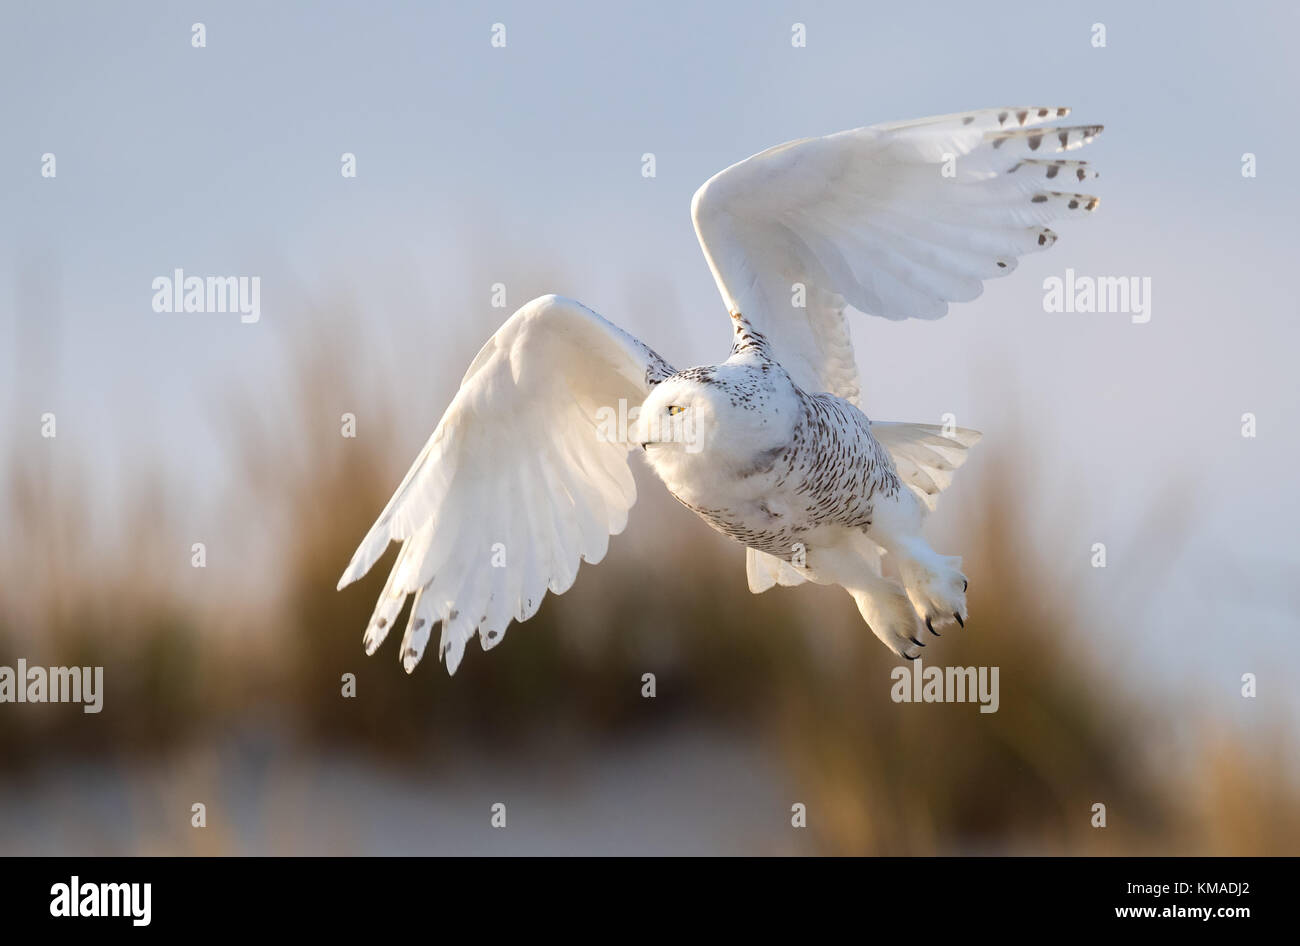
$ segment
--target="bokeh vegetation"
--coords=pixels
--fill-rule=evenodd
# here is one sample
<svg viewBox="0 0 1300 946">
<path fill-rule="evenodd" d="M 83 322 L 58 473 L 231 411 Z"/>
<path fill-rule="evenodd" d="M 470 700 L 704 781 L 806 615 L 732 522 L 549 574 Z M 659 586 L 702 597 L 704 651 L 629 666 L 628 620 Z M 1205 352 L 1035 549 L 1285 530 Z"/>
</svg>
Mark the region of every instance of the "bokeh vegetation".
<svg viewBox="0 0 1300 946">
<path fill-rule="evenodd" d="M 396 661 L 397 632 L 374 658 L 364 658 L 359 641 L 392 554 L 359 585 L 337 594 L 337 576 L 413 454 L 393 407 L 349 372 L 346 346 L 323 344 L 303 357 L 279 400 L 250 402 L 226 418 L 236 484 L 226 501 L 235 538 L 245 533 L 272 592 L 242 594 L 238 580 L 194 576 L 175 513 L 182 500 L 146 469 L 120 502 L 122 524 L 106 543 L 87 541 L 89 466 L 74 475 L 48 457 L 14 456 L 5 477 L 5 580 L 0 585 L 0 661 L 106 666 L 106 711 L 93 717 L 70 707 L 0 707 L 0 780 L 63 759 L 106 759 L 128 767 L 238 730 L 273 731 L 298 753 L 349 753 L 377 766 L 456 765 L 461 746 L 504 755 L 525 744 L 544 754 L 560 733 L 587 753 L 660 727 L 719 725 L 758 735 L 817 817 L 809 822 L 817 851 L 836 854 L 1044 853 L 1293 854 L 1300 850 L 1300 794 L 1291 732 L 1246 732 L 1207 717 L 1194 695 L 1155 702 L 1134 691 L 1119 654 L 1101 654 L 1090 642 L 1085 595 L 1025 545 L 1022 497 L 1032 479 L 1031 460 L 993 441 L 968 490 L 957 541 L 971 579 L 971 621 L 927 650 L 937 663 L 1000 666 L 1001 711 L 981 715 L 973 705 L 901 705 L 890 702 L 890 671 L 898 662 L 864 629 L 847 594 L 809 586 L 752 596 L 746 591 L 743 554 L 667 499 L 647 475 L 627 535 L 563 597 L 549 596 L 538 615 L 489 656 L 472 647 L 452 680 L 432 655 L 407 679 Z M 354 440 L 338 435 L 341 410 L 357 412 L 365 432 Z M 343 673 L 357 674 L 358 698 L 339 698 Z M 641 699 L 641 674 L 657 674 L 657 699 Z M 1105 803 L 1110 826 L 1091 828 L 1091 805 Z"/>
</svg>

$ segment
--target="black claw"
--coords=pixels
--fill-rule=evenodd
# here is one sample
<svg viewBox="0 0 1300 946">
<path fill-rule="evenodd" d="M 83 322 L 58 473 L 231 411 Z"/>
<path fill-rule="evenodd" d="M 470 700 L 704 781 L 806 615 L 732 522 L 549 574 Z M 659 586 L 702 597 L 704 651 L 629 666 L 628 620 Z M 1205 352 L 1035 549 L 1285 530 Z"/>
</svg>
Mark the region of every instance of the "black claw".
<svg viewBox="0 0 1300 946">
<path fill-rule="evenodd" d="M 964 628 L 964 622 L 960 615 L 954 612 L 953 618 L 958 622 L 960 626 Z"/>
<path fill-rule="evenodd" d="M 932 619 L 928 616 L 926 619 L 926 625 L 931 634 L 937 637 L 942 637 L 939 633 L 934 630 L 932 623 Z"/>
<path fill-rule="evenodd" d="M 965 592 L 968 588 L 968 580 L 964 579 L 963 588 L 963 592 Z"/>
<path fill-rule="evenodd" d="M 908 638 L 915 644 L 920 647 L 927 646 L 912 635 Z"/>
<path fill-rule="evenodd" d="M 901 655 L 910 660 L 916 660 L 919 655 L 908 655 L 905 653 Z"/>
</svg>

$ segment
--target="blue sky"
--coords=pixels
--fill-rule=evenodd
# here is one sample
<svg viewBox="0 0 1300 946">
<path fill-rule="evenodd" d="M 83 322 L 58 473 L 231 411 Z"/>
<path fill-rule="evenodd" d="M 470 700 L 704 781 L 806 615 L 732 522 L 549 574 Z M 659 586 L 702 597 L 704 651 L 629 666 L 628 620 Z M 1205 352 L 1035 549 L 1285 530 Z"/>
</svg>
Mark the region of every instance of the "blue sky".
<svg viewBox="0 0 1300 946">
<path fill-rule="evenodd" d="M 712 172 L 776 142 L 877 122 L 1005 104 L 1072 105 L 1076 120 L 1108 126 L 1085 156 L 1101 169 L 1099 214 L 1060 226 L 1061 242 L 938 323 L 853 323 L 868 413 L 881 419 L 934 420 L 946 411 L 1033 456 L 1043 489 L 1027 499 L 1043 528 L 1025 542 L 1078 576 L 1092 541 L 1109 541 L 1113 569 L 1152 569 L 1169 549 L 1126 545 L 1144 514 L 1181 483 L 1195 489 L 1190 538 L 1144 612 L 1145 634 L 1097 629 L 1115 651 L 1209 678 L 1285 660 L 1294 689 L 1298 513 L 1290 495 L 1297 463 L 1295 233 L 1300 190 L 1294 173 L 1297 7 L 1276 3 L 859 4 L 852 3 L 499 4 L 50 3 L 10 5 L 0 45 L 4 127 L 0 179 L 0 440 L 7 452 L 40 449 L 36 417 L 57 411 L 62 449 L 93 458 L 108 494 L 143 463 L 160 464 L 199 520 L 220 515 L 212 496 L 228 474 L 214 428 L 223 403 L 248 395 L 276 397 L 286 353 L 310 344 L 316 324 L 301 300 L 347 294 L 365 322 L 334 328 L 405 380 L 375 372 L 376 383 L 409 391 L 412 455 L 477 347 L 505 314 L 488 306 L 490 282 L 506 283 L 511 307 L 551 289 L 580 298 L 682 365 L 720 360 L 729 328 L 689 222 L 689 196 Z M 236 316 L 155 314 L 150 281 L 178 266 L 194 274 L 260 275 L 263 321 L 247 327 Z M 1044 313 L 1042 281 L 1071 267 L 1081 274 L 1151 276 L 1153 320 L 1134 326 L 1125 316 Z M 1240 415 L 1257 413 L 1259 437 L 1241 439 Z M 340 177 L 341 153 L 357 154 L 358 178 Z M 937 535 L 962 508 L 956 499 L 934 520 Z M 191 23 L 206 24 L 207 48 L 190 47 Z M 806 23 L 808 47 L 790 47 L 792 23 Z M 1241 177 L 1242 153 L 1257 154 L 1258 178 Z M 39 176 L 44 152 L 57 155 L 57 179 Z M 640 177 L 642 153 L 656 154 L 657 177 Z M 494 22 L 506 24 L 507 48 L 490 47 Z M 1093 23 L 1106 24 L 1106 48 L 1090 45 Z M 1108 615 L 1107 587 L 1097 584 L 1098 616 Z"/>
</svg>

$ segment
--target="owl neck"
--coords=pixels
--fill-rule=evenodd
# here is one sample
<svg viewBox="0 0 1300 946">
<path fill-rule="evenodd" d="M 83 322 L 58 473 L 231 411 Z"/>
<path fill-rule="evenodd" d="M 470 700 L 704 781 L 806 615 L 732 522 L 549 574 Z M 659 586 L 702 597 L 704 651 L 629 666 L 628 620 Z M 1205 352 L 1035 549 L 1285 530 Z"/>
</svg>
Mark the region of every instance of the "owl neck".
<svg viewBox="0 0 1300 946">
<path fill-rule="evenodd" d="M 731 352 L 732 359 L 747 355 L 762 361 L 773 362 L 773 360 L 766 337 L 755 329 L 744 315 L 737 311 L 730 312 L 734 330 Z"/>
</svg>

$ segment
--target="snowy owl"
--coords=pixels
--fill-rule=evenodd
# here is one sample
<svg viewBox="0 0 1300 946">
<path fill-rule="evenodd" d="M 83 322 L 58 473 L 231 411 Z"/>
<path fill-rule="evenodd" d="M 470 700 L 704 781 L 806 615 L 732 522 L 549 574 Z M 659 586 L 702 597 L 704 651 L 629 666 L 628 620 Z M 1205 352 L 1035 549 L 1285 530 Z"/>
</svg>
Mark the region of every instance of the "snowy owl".
<svg viewBox="0 0 1300 946">
<path fill-rule="evenodd" d="M 407 673 L 420 661 L 435 624 L 440 624 L 439 656 L 454 674 L 471 637 L 487 650 L 501 641 L 510 622 L 532 618 L 548 590 L 561 595 L 573 584 L 581 561 L 597 563 L 626 524 L 636 494 L 629 456 L 640 452 L 674 497 L 714 528 L 745 546 L 750 591 L 800 583 L 839 584 L 851 594 L 866 624 L 894 653 L 910 658 L 947 624 L 965 624 L 967 584 L 959 558 L 937 554 L 921 536 L 922 520 L 980 435 L 969 429 L 870 421 L 859 407 L 859 381 L 845 316 L 847 307 L 893 320 L 943 317 L 950 303 L 975 299 L 985 280 L 1011 273 L 1021 255 L 1052 246 L 1050 220 L 1092 212 L 1099 199 L 1069 190 L 1096 176 L 1085 162 L 1043 157 L 1076 149 L 1094 139 L 1102 127 L 1059 124 L 1067 108 L 992 109 L 869 127 L 781 144 L 719 172 L 695 192 L 691 209 L 696 232 L 734 326 L 731 355 L 720 364 L 677 371 L 652 349 L 577 302 L 551 295 L 530 301 L 505 321 L 472 361 L 449 408 L 342 575 L 340 589 L 367 573 L 393 539 L 403 544 L 362 640 L 369 654 L 385 639 L 409 595 L 415 595 L 398 654 Z"/>
</svg>

